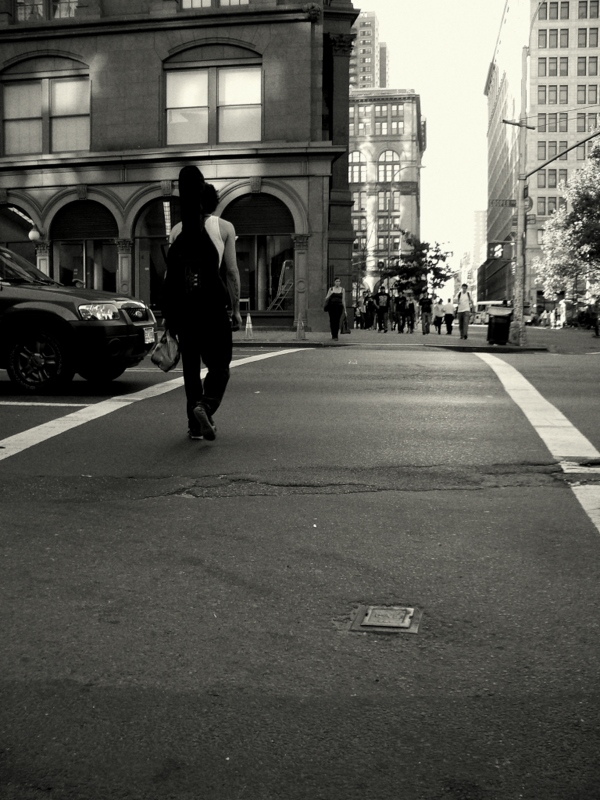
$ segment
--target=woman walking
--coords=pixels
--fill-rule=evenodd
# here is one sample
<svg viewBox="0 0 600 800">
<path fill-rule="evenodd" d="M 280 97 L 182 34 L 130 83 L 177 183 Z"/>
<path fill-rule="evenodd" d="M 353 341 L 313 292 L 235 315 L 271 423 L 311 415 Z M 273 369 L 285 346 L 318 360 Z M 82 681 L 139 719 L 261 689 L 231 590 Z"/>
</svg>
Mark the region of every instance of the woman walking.
<svg viewBox="0 0 600 800">
<path fill-rule="evenodd" d="M 324 309 L 329 313 L 331 335 L 334 341 L 338 341 L 341 319 L 346 314 L 345 291 L 341 284 L 341 279 L 335 278 L 333 287 L 330 288 L 326 296 Z"/>
</svg>

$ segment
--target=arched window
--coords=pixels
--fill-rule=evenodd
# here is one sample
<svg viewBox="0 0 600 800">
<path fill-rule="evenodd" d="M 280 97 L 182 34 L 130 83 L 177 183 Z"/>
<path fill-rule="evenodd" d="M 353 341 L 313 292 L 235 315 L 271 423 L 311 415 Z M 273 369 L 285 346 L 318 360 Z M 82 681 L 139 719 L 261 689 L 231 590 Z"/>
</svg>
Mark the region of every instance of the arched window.
<svg viewBox="0 0 600 800">
<path fill-rule="evenodd" d="M 400 160 L 400 156 L 394 151 L 389 150 L 383 152 L 380 156 L 378 162 L 378 182 L 392 182 L 399 172 Z"/>
<path fill-rule="evenodd" d="M 27 59 L 10 67 L 2 73 L 2 155 L 17 155 L 90 151 L 90 88 L 88 67 L 81 62 L 61 57 L 40 57 Z"/>
<path fill-rule="evenodd" d="M 262 63 L 260 55 L 249 49 L 231 45 L 218 45 L 214 44 L 189 48 L 175 55 L 165 63 L 166 101 L 166 145 L 230 143 L 262 140 Z"/>
<path fill-rule="evenodd" d="M 362 183 L 366 182 L 366 160 L 363 154 L 359 151 L 354 151 L 349 154 L 349 175 L 348 177 L 349 183 Z"/>
</svg>

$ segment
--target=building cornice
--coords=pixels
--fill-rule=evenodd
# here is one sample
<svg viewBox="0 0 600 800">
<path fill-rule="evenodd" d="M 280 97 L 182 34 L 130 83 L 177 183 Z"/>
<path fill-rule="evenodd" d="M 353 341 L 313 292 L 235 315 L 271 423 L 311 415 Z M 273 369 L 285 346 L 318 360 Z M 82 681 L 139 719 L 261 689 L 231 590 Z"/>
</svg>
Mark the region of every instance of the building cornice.
<svg viewBox="0 0 600 800">
<path fill-rule="evenodd" d="M 335 146 L 327 142 L 303 143 L 269 143 L 250 147 L 185 150 L 160 148 L 143 150 L 94 153 L 85 153 L 83 160 L 82 154 L 59 156 L 55 154 L 38 156 L 22 157 L 17 161 L 12 157 L 0 158 L 0 173 L 18 173 L 46 171 L 50 170 L 79 169 L 83 164 L 85 168 L 112 167 L 132 168 L 161 163 L 198 162 L 210 163 L 229 162 L 260 159 L 260 162 L 296 159 L 335 160 L 348 150 L 342 146 Z"/>
<path fill-rule="evenodd" d="M 176 15 L 160 16 L 147 16 L 137 15 L 102 18 L 77 18 L 29 23 L 14 23 L 0 28 L 0 43 L 23 41 L 47 40 L 71 37 L 122 34 L 135 31 L 146 32 L 173 30 L 184 28 L 188 30 L 221 27 L 243 26 L 268 23 L 275 24 L 298 22 L 311 22 L 310 13 L 297 5 L 272 7 L 236 7 L 235 13 L 231 13 L 231 9 L 208 9 L 185 11 L 179 11 Z"/>
</svg>

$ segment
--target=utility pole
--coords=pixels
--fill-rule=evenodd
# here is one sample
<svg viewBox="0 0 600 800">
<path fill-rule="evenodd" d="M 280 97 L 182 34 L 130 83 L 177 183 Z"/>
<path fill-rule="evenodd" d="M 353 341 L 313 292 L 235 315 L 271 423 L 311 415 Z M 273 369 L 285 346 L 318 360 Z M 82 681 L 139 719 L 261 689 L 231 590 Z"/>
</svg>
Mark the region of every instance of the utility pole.
<svg viewBox="0 0 600 800">
<path fill-rule="evenodd" d="M 529 49 L 527 45 L 522 52 L 521 105 L 521 110 L 519 122 L 518 147 L 517 215 L 516 267 L 514 289 L 514 306 L 511 338 L 520 346 L 526 346 L 526 334 L 524 320 L 524 302 L 526 267 L 525 259 L 526 253 L 526 226 L 527 158 L 527 87 L 528 59 Z"/>
</svg>

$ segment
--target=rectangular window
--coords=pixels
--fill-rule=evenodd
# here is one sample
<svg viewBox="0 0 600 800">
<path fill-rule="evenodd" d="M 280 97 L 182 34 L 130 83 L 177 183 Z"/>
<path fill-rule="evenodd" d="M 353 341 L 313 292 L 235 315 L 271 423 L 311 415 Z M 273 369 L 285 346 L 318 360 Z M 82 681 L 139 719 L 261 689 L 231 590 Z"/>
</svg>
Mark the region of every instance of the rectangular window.
<svg viewBox="0 0 600 800">
<path fill-rule="evenodd" d="M 378 118 L 387 117 L 388 108 L 387 105 L 375 105 L 375 117 Z"/>
<path fill-rule="evenodd" d="M 50 152 L 63 152 L 89 150 L 90 146 L 90 123 L 89 110 L 90 106 L 89 87 L 89 79 L 82 79 L 50 80 Z"/>
<path fill-rule="evenodd" d="M 578 113 L 577 116 L 577 129 L 576 127 L 577 132 L 585 132 L 586 128 L 586 113 Z"/>
<path fill-rule="evenodd" d="M 546 104 L 547 100 L 547 90 L 545 85 L 538 85 L 538 105 Z"/>
<path fill-rule="evenodd" d="M 568 104 L 568 85 L 561 85 L 559 91 L 559 100 L 560 104 Z"/>
<path fill-rule="evenodd" d="M 555 197 L 548 197 L 548 201 L 547 210 L 548 216 L 556 211 L 557 203 L 557 198 Z"/>
<path fill-rule="evenodd" d="M 208 120 L 209 116 L 208 93 L 208 69 L 203 70 L 180 70 L 168 72 L 166 78 L 166 101 L 167 141 L 168 145 L 192 143 L 208 143 Z"/>
<path fill-rule="evenodd" d="M 558 172 L 558 176 L 559 184 L 563 183 L 566 184 L 568 179 L 568 170 L 566 169 L 560 169 Z"/>
<path fill-rule="evenodd" d="M 599 0 L 590 0 L 589 13 L 589 17 L 595 19 L 599 18 Z"/>
<path fill-rule="evenodd" d="M 548 6 L 547 2 L 542 2 L 539 8 L 538 15 L 538 16 L 540 20 L 545 20 L 549 17 L 547 17 L 548 13 Z"/>
<path fill-rule="evenodd" d="M 557 64 L 558 60 L 555 56 L 548 59 L 548 76 L 557 76 Z"/>
<path fill-rule="evenodd" d="M 595 130 L 597 126 L 597 113 L 589 113 L 587 116 L 587 130 L 590 132 Z"/>
<path fill-rule="evenodd" d="M 557 184 L 557 169 L 549 169 L 547 172 L 547 176 L 548 182 L 547 184 L 548 188 L 556 188 Z"/>
<path fill-rule="evenodd" d="M 544 170 L 540 170 L 537 174 L 537 187 L 540 188 L 545 188 L 546 186 L 546 171 Z"/>
<path fill-rule="evenodd" d="M 598 47 L 598 28 L 589 28 L 589 47 Z"/>
<path fill-rule="evenodd" d="M 543 29 L 538 29 L 538 48 L 542 49 L 547 47 L 547 30 Z"/>
<path fill-rule="evenodd" d="M 392 135 L 402 134 L 404 131 L 404 121 L 402 120 L 398 121 L 394 119 L 391 123 L 391 131 Z"/>
<path fill-rule="evenodd" d="M 537 214 L 541 216 L 545 216 L 546 214 L 546 201 L 544 197 L 538 197 L 537 202 Z"/>
<path fill-rule="evenodd" d="M 586 104 L 586 85 L 579 85 L 577 88 L 577 104 Z"/>
<path fill-rule="evenodd" d="M 585 144 L 580 144 L 576 149 L 576 157 L 578 161 L 582 161 L 585 160 Z"/>
<path fill-rule="evenodd" d="M 598 76 L 598 57 L 590 57 L 588 61 L 588 72 L 589 76 Z"/>
<path fill-rule="evenodd" d="M 262 137 L 262 91 L 261 87 L 262 77 L 260 68 L 249 67 L 243 68 L 219 68 L 218 73 L 217 104 L 218 108 L 218 141 L 223 143 L 247 141 L 260 141 Z"/>
<path fill-rule="evenodd" d="M 547 77 L 547 58 L 538 58 L 538 77 Z"/>
<path fill-rule="evenodd" d="M 561 0 L 560 7 L 560 19 L 569 19 L 569 9 L 570 5 L 569 0 Z"/>
<path fill-rule="evenodd" d="M 577 57 L 577 76 L 585 76 L 587 73 L 587 57 Z"/>
<path fill-rule="evenodd" d="M 588 103 L 591 105 L 598 103 L 598 85 L 588 85 Z"/>
<path fill-rule="evenodd" d="M 386 136 L 388 135 L 388 122 L 375 122 L 375 135 Z"/>
<path fill-rule="evenodd" d="M 90 151 L 90 113 L 89 78 L 76 78 L 46 79 L 8 83 L 3 86 L 4 110 L 3 121 L 4 139 L 4 155 L 37 154 L 47 152 L 61 152 Z"/>
<path fill-rule="evenodd" d="M 581 48 L 587 47 L 587 28 L 578 28 L 578 47 Z"/>
<path fill-rule="evenodd" d="M 578 7 L 578 18 L 583 19 L 587 18 L 588 9 L 588 5 L 587 0 L 579 0 Z"/>
<path fill-rule="evenodd" d="M 549 29 L 548 44 L 549 48 L 558 48 L 558 29 Z"/>
<path fill-rule="evenodd" d="M 19 22 L 24 22 L 37 20 L 71 18 L 75 16 L 78 0 L 16 0 L 16 20 Z"/>
<path fill-rule="evenodd" d="M 569 48 L 569 29 L 560 29 L 560 48 Z"/>
<path fill-rule="evenodd" d="M 548 115 L 548 132 L 557 132 L 557 113 L 552 113 Z"/>
<path fill-rule="evenodd" d="M 355 136 L 355 133 L 356 127 L 354 122 L 350 122 L 349 125 L 349 137 L 351 138 Z"/>
<path fill-rule="evenodd" d="M 555 141 L 551 141 L 549 142 L 548 143 L 548 159 L 555 158 L 557 155 L 558 150 L 557 149 L 557 142 Z"/>
<path fill-rule="evenodd" d="M 558 197 L 558 208 L 561 209 L 565 208 L 566 210 L 567 204 L 566 198 L 562 197 Z"/>
<path fill-rule="evenodd" d="M 549 85 L 548 88 L 548 104 L 557 104 L 558 98 L 558 87 L 555 85 Z"/>
<path fill-rule="evenodd" d="M 568 57 L 560 57 L 560 73 L 559 71 L 560 76 L 568 76 L 569 72 L 568 65 L 569 61 Z"/>
<path fill-rule="evenodd" d="M 560 141 L 559 144 L 559 150 L 561 153 L 559 160 L 567 160 L 568 156 L 567 152 L 563 152 L 567 149 L 568 145 L 568 141 Z"/>
<path fill-rule="evenodd" d="M 562 111 L 559 115 L 559 132 L 568 132 L 568 113 Z"/>
<path fill-rule="evenodd" d="M 537 121 L 537 128 L 538 132 L 545 132 L 546 130 L 546 114 L 541 113 L 543 114 L 538 114 Z"/>
<path fill-rule="evenodd" d="M 549 19 L 554 20 L 558 19 L 558 16 L 559 6 L 558 2 L 550 2 L 549 5 Z"/>
<path fill-rule="evenodd" d="M 542 161 L 546 161 L 546 141 L 539 141 L 537 147 L 537 154 L 538 160 Z"/>
</svg>

